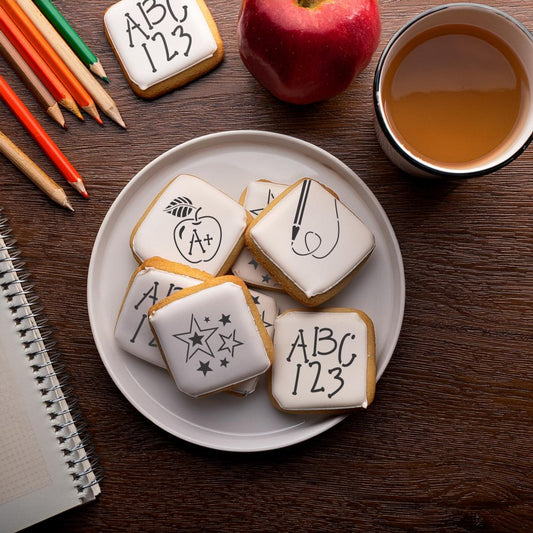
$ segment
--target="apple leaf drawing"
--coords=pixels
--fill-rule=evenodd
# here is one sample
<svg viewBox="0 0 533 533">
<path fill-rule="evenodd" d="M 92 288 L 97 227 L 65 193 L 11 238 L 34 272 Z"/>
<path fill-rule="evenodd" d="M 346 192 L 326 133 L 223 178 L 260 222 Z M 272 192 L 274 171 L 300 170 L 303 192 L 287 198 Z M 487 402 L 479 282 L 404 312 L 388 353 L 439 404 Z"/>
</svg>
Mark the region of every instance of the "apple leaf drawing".
<svg viewBox="0 0 533 533">
<path fill-rule="evenodd" d="M 164 211 L 176 217 L 181 218 L 189 215 L 195 208 L 192 203 L 190 199 L 186 197 L 178 197 L 171 201 L 168 206 L 164 207 Z"/>
</svg>

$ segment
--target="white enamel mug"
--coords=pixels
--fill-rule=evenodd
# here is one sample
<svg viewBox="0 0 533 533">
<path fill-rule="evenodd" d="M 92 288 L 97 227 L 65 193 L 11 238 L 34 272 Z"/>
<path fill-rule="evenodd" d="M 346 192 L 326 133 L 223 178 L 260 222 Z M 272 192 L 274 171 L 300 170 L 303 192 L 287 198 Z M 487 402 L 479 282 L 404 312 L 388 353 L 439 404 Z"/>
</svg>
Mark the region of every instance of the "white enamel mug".
<svg viewBox="0 0 533 533">
<path fill-rule="evenodd" d="M 398 31 L 392 38 L 382 53 L 376 69 L 373 89 L 376 133 L 379 142 L 384 152 L 392 162 L 402 170 L 412 175 L 426 177 L 452 177 L 463 178 L 483 175 L 500 169 L 518 157 L 528 146 L 533 138 L 533 36 L 522 24 L 504 12 L 488 6 L 472 3 L 453 3 L 439 6 L 424 12 L 413 19 Z M 382 89 L 384 76 L 395 56 L 405 44 L 421 33 L 435 27 L 450 24 L 464 24 L 479 27 L 495 35 L 504 41 L 512 48 L 524 67 L 529 86 L 529 97 L 522 109 L 521 115 L 508 140 L 488 157 L 473 164 L 469 163 L 459 166 L 428 162 L 411 152 L 402 142 L 394 132 L 389 123 L 386 115 Z"/>
</svg>

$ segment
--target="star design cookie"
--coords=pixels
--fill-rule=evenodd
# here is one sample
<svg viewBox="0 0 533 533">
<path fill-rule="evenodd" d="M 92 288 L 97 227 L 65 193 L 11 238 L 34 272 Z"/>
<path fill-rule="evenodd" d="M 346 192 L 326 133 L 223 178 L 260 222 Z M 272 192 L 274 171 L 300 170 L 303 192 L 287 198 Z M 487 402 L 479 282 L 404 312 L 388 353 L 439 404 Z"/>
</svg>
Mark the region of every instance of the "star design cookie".
<svg viewBox="0 0 533 533">
<path fill-rule="evenodd" d="M 149 321 L 166 364 L 179 390 L 192 397 L 200 397 L 231 388 L 266 372 L 270 366 L 273 355 L 272 343 L 260 315 L 244 282 L 235 276 L 222 276 L 177 292 L 153 306 L 149 309 Z"/>
<path fill-rule="evenodd" d="M 249 184 L 241 195 L 240 202 L 255 219 L 263 210 L 268 205 L 280 194 L 287 188 L 287 185 L 273 182 L 266 180 L 258 180 Z M 273 278 L 268 273 L 255 259 L 245 246 L 232 267 L 232 272 L 237 276 L 244 280 L 247 284 L 260 288 L 266 288 L 274 290 L 282 290 L 280 284 Z"/>
</svg>

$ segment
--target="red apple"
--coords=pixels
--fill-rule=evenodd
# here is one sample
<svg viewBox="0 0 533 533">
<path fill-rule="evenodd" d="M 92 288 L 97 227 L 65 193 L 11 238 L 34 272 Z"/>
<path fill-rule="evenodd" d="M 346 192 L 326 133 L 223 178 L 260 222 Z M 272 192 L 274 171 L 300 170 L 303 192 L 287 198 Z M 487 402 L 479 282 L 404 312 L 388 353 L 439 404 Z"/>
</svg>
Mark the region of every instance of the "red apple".
<svg viewBox="0 0 533 533">
<path fill-rule="evenodd" d="M 331 98 L 346 89 L 352 81 L 368 64 L 378 45 L 381 27 L 377 0 L 243 0 L 238 25 L 238 38 L 240 54 L 244 64 L 256 79 L 279 99 L 296 104 L 307 104 Z"/>
</svg>

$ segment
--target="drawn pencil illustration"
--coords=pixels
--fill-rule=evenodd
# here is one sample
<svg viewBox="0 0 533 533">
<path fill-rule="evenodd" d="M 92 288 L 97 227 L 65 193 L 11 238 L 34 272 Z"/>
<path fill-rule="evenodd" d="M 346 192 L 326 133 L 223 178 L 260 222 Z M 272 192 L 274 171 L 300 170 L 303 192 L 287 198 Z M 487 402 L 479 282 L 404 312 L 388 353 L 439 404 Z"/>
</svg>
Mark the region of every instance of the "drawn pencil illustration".
<svg viewBox="0 0 533 533">
<path fill-rule="evenodd" d="M 312 182 L 310 179 L 303 182 L 292 226 L 291 243 L 292 251 L 299 256 L 311 256 L 316 259 L 323 259 L 329 256 L 335 250 L 340 238 L 341 230 L 337 199 L 332 197 L 333 202 L 332 217 L 334 221 L 333 225 L 330 224 L 316 231 L 312 228 L 312 224 L 317 222 L 313 219 L 313 214 L 309 208 L 309 194 Z M 330 227 L 334 228 L 332 234 L 327 233 Z"/>
</svg>

